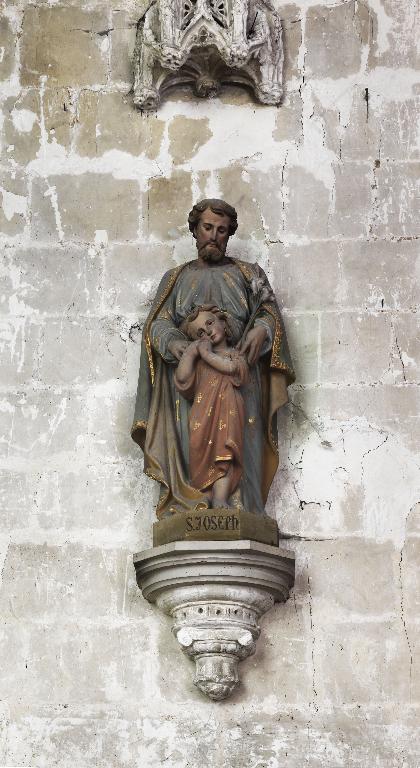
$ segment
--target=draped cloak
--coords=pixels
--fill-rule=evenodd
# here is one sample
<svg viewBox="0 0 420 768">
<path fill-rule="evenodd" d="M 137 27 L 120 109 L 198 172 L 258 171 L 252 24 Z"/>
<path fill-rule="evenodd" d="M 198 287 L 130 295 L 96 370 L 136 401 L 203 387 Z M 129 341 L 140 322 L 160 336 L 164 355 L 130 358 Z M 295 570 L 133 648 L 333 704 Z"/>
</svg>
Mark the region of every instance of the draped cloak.
<svg viewBox="0 0 420 768">
<path fill-rule="evenodd" d="M 175 339 L 187 340 L 178 327 L 195 304 L 214 303 L 229 314 L 230 327 L 234 329 L 233 345 L 240 340 L 247 321 L 255 307 L 255 298 L 250 281 L 266 276 L 258 264 L 252 264 L 229 258 L 224 265 L 215 265 L 205 269 L 197 269 L 195 260 L 168 271 L 162 278 L 143 330 L 139 378 L 132 436 L 144 451 L 144 472 L 160 483 L 161 489 L 157 510 L 158 519 L 177 512 L 208 508 L 208 497 L 190 484 L 188 461 L 189 453 L 189 435 L 188 431 L 190 403 L 179 395 L 173 380 L 177 362 L 168 349 L 168 344 Z M 259 311 L 253 325 L 263 325 L 268 333 L 259 362 L 252 367 L 249 381 L 242 391 L 245 407 L 245 423 L 243 473 L 240 485 L 231 499 L 232 505 L 257 514 L 264 514 L 264 506 L 278 463 L 277 432 L 277 410 L 287 402 L 287 385 L 295 380 L 280 310 L 275 302 L 266 302 Z"/>
</svg>

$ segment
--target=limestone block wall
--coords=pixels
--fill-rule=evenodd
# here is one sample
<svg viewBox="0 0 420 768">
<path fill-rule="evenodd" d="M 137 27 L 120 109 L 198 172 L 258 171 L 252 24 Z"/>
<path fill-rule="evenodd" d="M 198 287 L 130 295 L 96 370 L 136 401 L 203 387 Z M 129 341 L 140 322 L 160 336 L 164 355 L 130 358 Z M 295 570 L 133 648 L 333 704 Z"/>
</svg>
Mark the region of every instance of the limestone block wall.
<svg viewBox="0 0 420 768">
<path fill-rule="evenodd" d="M 418 219 L 418 158 L 415 0 L 296 1 L 279 6 L 284 21 L 285 99 L 280 109 L 256 105 L 245 91 L 230 89 L 213 101 L 201 101 L 181 90 L 150 116 L 134 111 L 131 98 L 131 58 L 140 4 L 132 0 L 2 0 L 0 28 L 1 128 L 0 173 L 1 286 L 0 290 L 1 420 L 0 765 L 77 768 L 223 768 L 414 768 L 418 767 L 419 645 L 419 550 L 420 516 L 419 427 L 420 381 Z M 242 664 L 243 686 L 231 701 L 216 704 L 204 699 L 191 682 L 191 663 L 180 654 L 165 619 L 143 600 L 133 580 L 132 553 L 150 545 L 156 487 L 142 475 L 142 457 L 129 435 L 137 375 L 142 324 L 162 271 L 195 256 L 185 217 L 194 199 L 221 195 L 240 209 L 240 227 L 228 253 L 259 262 L 268 273 L 283 308 L 298 378 L 280 420 L 282 461 L 268 506 L 297 557 L 297 580 L 291 600 L 265 616 L 257 655 Z"/>
</svg>

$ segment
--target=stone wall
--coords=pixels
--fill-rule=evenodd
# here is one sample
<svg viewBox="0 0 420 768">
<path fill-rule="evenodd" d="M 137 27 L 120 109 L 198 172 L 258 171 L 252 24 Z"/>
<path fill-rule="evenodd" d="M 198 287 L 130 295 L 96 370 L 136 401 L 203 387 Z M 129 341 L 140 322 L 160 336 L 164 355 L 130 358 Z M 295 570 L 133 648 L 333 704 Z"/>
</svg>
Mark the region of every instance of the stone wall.
<svg viewBox="0 0 420 768">
<path fill-rule="evenodd" d="M 134 0 L 3 1 L 0 25 L 0 62 L 2 122 L 0 166 L 2 253 L 0 301 L 1 401 L 1 588 L 0 765 L 59 768 L 201 768 L 303 768 L 416 768 L 416 725 L 419 699 L 418 642 L 420 487 L 418 451 L 420 390 L 418 218 L 415 109 L 420 80 L 415 71 L 415 0 L 378 0 L 323 3 L 303 0 L 280 7 L 284 23 L 286 97 L 280 109 L 255 105 L 244 91 L 230 89 L 215 101 L 200 101 L 181 91 L 155 114 L 141 115 L 131 106 L 131 57 L 140 5 Z M 137 374 L 141 326 L 161 272 L 195 255 L 185 216 L 193 200 L 208 195 L 223 196 L 239 208 L 241 220 L 229 254 L 259 262 L 268 273 L 282 304 L 298 379 L 280 421 L 282 463 L 268 505 L 297 556 L 297 580 L 292 599 L 266 616 L 257 655 L 242 664 L 243 687 L 230 702 L 217 704 L 204 699 L 191 682 L 192 667 L 169 634 L 170 623 L 143 600 L 133 580 L 132 553 L 150 545 L 156 487 L 142 475 L 142 455 L 129 436 Z"/>
</svg>

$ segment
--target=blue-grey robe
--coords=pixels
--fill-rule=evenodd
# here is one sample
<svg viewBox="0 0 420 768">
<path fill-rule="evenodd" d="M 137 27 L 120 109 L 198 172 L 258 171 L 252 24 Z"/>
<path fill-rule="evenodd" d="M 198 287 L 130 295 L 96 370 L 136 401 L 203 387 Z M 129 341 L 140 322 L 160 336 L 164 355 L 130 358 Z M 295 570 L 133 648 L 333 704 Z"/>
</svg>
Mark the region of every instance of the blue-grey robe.
<svg viewBox="0 0 420 768">
<path fill-rule="evenodd" d="M 181 511 L 191 511 L 209 506 L 208 497 L 189 484 L 189 439 L 188 430 L 190 405 L 175 388 L 173 378 L 177 362 L 169 350 L 169 343 L 176 339 L 187 340 L 178 327 L 194 306 L 212 303 L 229 314 L 229 326 L 233 332 L 232 345 L 236 344 L 241 338 L 247 322 L 255 306 L 255 297 L 251 288 L 251 279 L 265 277 L 261 267 L 229 258 L 228 263 L 200 269 L 196 260 L 169 271 L 162 279 L 143 332 L 142 351 L 137 399 L 132 435 L 144 451 L 146 473 L 161 483 L 161 491 L 157 512 L 159 518 Z M 278 464 L 276 411 L 287 401 L 287 386 L 294 378 L 283 325 L 278 307 L 274 302 L 266 302 L 257 314 L 254 325 L 263 324 L 267 331 L 267 338 L 258 364 L 251 368 L 249 382 L 242 390 L 245 406 L 245 424 L 243 470 L 242 481 L 229 502 L 234 506 L 258 514 L 264 514 L 265 501 Z"/>
</svg>

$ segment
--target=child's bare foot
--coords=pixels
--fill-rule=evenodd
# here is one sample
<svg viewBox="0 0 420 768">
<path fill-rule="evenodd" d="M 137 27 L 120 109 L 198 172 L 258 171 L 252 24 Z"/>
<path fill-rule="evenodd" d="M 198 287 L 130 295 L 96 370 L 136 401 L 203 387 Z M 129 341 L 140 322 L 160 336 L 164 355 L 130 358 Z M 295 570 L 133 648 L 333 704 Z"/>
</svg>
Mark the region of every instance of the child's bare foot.
<svg viewBox="0 0 420 768">
<path fill-rule="evenodd" d="M 213 498 L 212 501 L 212 508 L 217 509 L 226 509 L 228 510 L 233 508 L 231 506 L 226 499 L 217 499 Z"/>
</svg>

